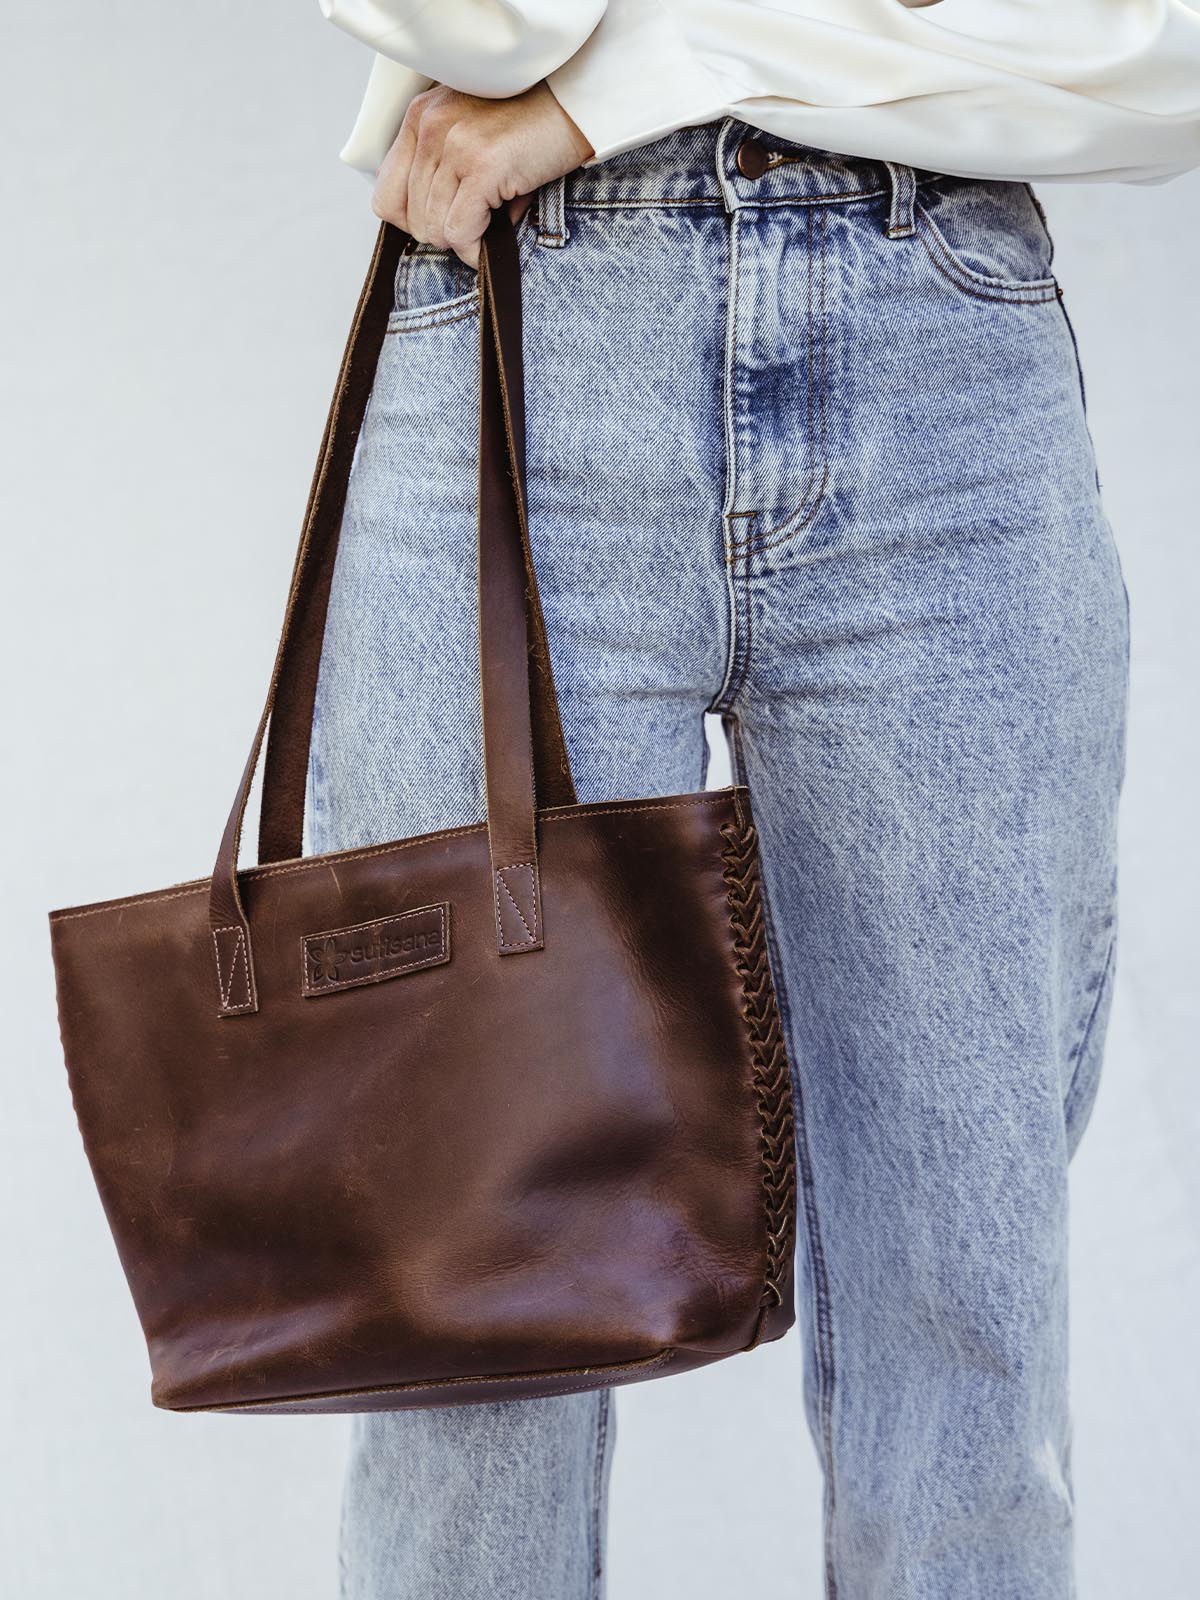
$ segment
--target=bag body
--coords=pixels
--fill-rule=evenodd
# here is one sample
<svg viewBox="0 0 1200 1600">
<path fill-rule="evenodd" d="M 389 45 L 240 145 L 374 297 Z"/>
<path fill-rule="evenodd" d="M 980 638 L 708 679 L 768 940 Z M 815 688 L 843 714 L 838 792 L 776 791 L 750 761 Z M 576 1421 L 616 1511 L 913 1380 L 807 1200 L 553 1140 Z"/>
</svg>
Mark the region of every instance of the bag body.
<svg viewBox="0 0 1200 1600">
<path fill-rule="evenodd" d="M 487 231 L 480 270 L 479 640 L 487 821 L 360 849 L 303 858 L 300 843 L 316 674 L 346 484 L 405 236 L 382 224 L 330 410 L 270 688 L 211 878 L 50 916 L 62 1040 L 80 1130 L 148 1345 L 154 1404 L 174 1410 L 362 1411 L 568 1392 L 686 1370 L 781 1336 L 794 1321 L 795 1154 L 789 1069 L 769 970 L 753 820 L 745 788 L 578 804 L 562 735 L 525 519 L 519 268 L 511 226 L 502 208 Z M 242 820 L 263 742 L 267 741 L 257 867 L 237 867 Z"/>
</svg>

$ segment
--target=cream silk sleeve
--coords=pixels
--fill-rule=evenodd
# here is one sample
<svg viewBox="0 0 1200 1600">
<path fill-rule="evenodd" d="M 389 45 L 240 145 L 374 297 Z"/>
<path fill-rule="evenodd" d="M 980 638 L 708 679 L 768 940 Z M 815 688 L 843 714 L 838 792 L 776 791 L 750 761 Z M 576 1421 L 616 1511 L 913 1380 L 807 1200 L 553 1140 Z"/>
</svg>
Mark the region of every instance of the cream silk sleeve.
<svg viewBox="0 0 1200 1600">
<path fill-rule="evenodd" d="M 395 137 L 407 105 L 415 95 L 435 81 L 484 97 L 507 97 L 524 91 L 566 61 L 591 33 L 605 10 L 605 0 L 318 0 L 324 17 L 374 49 L 375 55 L 362 104 L 341 158 L 360 170 L 374 174 Z"/>
<path fill-rule="evenodd" d="M 326 16 L 372 46 L 377 56 L 359 118 L 341 157 L 364 172 L 377 170 L 412 95 L 434 80 L 480 95 L 512 95 L 543 78 L 602 159 L 675 129 L 728 114 L 800 143 L 970 176 L 1029 179 L 1157 181 L 1200 164 L 1200 0 L 860 0 L 528 0 L 417 0 L 320 0 Z"/>
</svg>

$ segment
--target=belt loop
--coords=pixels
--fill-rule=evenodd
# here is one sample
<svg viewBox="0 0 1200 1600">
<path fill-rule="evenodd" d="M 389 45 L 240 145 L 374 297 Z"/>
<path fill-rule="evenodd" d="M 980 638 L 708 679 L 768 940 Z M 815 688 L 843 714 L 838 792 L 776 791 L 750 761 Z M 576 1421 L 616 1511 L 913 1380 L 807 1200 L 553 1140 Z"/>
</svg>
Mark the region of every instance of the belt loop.
<svg viewBox="0 0 1200 1600">
<path fill-rule="evenodd" d="M 914 213 L 916 185 L 914 171 L 910 166 L 885 161 L 891 183 L 891 201 L 887 229 L 887 237 L 895 239 L 911 236 L 915 231 L 915 220 Z"/>
<path fill-rule="evenodd" d="M 561 176 L 540 187 L 537 200 L 538 214 L 537 242 L 541 245 L 560 248 L 569 238 L 565 212 L 565 176 Z"/>
</svg>

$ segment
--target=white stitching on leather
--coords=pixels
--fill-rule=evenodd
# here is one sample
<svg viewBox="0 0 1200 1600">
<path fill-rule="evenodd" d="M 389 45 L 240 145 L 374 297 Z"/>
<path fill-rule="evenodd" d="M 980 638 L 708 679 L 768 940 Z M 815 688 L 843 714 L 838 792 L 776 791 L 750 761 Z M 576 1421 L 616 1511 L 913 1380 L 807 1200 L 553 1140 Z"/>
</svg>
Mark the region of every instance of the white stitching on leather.
<svg viewBox="0 0 1200 1600">
<path fill-rule="evenodd" d="M 495 870 L 494 879 L 497 922 L 501 943 L 509 948 L 518 948 L 525 944 L 535 943 L 537 939 L 537 910 L 536 887 L 533 877 L 533 863 L 514 863 Z M 502 875 L 506 872 L 518 869 L 526 870 L 530 875 L 530 887 L 533 894 L 532 907 L 533 926 L 531 927 Z M 504 891 L 521 921 L 526 933 L 526 939 L 520 942 L 506 941 L 500 914 L 499 888 L 503 887 Z"/>
<path fill-rule="evenodd" d="M 222 1011 L 248 1010 L 253 1004 L 253 995 L 251 989 L 249 959 L 244 931 L 238 924 L 210 930 L 215 952 Z M 218 935 L 233 932 L 237 937 L 230 966 L 228 984 L 224 978 Z M 246 968 L 246 1000 L 233 1003 L 230 998 L 236 973 L 239 955 L 244 959 Z"/>
<path fill-rule="evenodd" d="M 486 822 L 460 828 L 438 831 L 372 847 L 324 853 L 277 865 L 247 867 L 242 874 L 253 882 L 321 868 L 328 862 L 356 861 L 393 854 L 401 850 L 486 831 Z M 653 810 L 673 810 L 726 803 L 732 784 L 680 800 L 660 803 L 610 805 L 593 802 L 571 807 L 553 808 L 538 813 L 538 825 L 562 821 L 574 821 L 579 814 L 585 819 L 616 814 L 626 815 Z M 211 880 L 203 879 L 168 890 L 141 896 L 120 898 L 94 906 L 68 908 L 50 913 L 49 922 L 60 923 L 103 914 L 123 914 L 135 906 L 161 903 L 168 900 L 209 894 Z"/>
</svg>

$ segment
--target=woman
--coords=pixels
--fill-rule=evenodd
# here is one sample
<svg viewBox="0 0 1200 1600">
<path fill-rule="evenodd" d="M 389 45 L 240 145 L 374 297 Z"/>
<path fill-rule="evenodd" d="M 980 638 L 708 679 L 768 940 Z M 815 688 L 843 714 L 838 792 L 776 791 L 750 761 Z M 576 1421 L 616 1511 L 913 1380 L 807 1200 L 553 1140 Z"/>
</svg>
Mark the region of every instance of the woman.
<svg viewBox="0 0 1200 1600">
<path fill-rule="evenodd" d="M 841 1600 L 1063 1600 L 1074 1592 L 1066 1348 L 1066 1177 L 1096 1090 L 1114 969 L 1116 813 L 1124 759 L 1128 611 L 1117 557 L 1101 501 L 1071 334 L 1031 178 L 1161 180 L 1200 161 L 1200 16 L 1182 0 L 1106 0 L 787 3 L 500 0 L 321 0 L 326 15 L 377 49 L 367 95 L 343 158 L 374 177 L 374 209 L 422 242 L 405 258 L 352 478 L 322 661 L 309 791 L 312 846 L 322 852 L 450 826 L 484 814 L 474 632 L 476 262 L 490 210 L 506 201 L 521 222 L 532 536 L 570 757 L 581 799 L 686 791 L 704 783 L 704 712 L 721 714 L 737 779 L 750 784 L 764 855 L 771 955 L 794 1068 L 801 1184 L 800 1302 L 807 1416 L 825 1474 L 826 1593 Z M 353 1600 L 582 1600 L 602 1593 L 605 1498 L 615 1428 L 611 1395 L 356 1416 L 342 1536 L 343 1593 Z M 435 650 L 437 672 L 400 671 L 416 647 Z"/>
</svg>

